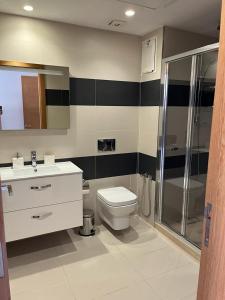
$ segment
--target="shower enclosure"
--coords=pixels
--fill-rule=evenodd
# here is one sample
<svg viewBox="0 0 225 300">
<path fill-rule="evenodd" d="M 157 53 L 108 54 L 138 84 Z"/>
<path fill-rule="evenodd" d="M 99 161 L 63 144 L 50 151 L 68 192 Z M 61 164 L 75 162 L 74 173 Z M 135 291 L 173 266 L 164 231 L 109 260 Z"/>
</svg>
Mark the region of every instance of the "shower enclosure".
<svg viewBox="0 0 225 300">
<path fill-rule="evenodd" d="M 184 53 L 180 55 L 174 56 L 163 61 L 163 103 L 160 113 L 160 123 L 159 125 L 160 133 L 158 157 L 159 164 L 158 181 L 159 185 L 158 202 L 158 220 L 161 224 L 166 226 L 196 246 L 201 247 L 202 225 L 204 214 L 204 206 L 207 172 L 211 127 L 215 86 L 216 72 L 218 53 L 218 43 L 208 46 Z"/>
</svg>

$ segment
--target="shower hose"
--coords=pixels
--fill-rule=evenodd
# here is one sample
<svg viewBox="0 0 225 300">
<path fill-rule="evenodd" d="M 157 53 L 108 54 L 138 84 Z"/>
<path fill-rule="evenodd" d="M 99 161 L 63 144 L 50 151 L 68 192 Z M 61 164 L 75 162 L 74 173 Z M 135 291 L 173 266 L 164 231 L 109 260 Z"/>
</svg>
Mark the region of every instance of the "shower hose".
<svg viewBox="0 0 225 300">
<path fill-rule="evenodd" d="M 148 217 L 151 215 L 151 190 L 152 180 L 152 176 L 146 173 L 142 174 L 141 175 L 141 176 L 143 179 L 142 191 L 140 201 L 140 211 L 143 216 Z M 146 191 L 147 188 L 147 193 Z"/>
</svg>

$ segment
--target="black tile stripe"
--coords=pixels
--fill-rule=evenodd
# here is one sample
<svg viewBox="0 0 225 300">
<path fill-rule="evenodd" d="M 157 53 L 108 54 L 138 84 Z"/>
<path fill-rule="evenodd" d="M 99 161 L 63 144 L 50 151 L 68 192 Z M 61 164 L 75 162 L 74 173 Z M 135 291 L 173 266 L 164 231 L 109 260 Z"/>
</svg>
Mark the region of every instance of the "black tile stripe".
<svg viewBox="0 0 225 300">
<path fill-rule="evenodd" d="M 141 153 L 139 153 L 138 156 L 138 173 L 141 174 L 147 173 L 147 174 L 151 175 L 153 180 L 157 179 L 156 178 L 156 173 L 157 159 L 158 158 L 154 157 Z"/>
<path fill-rule="evenodd" d="M 95 173 L 96 167 L 95 160 L 95 156 L 90 156 L 86 157 L 77 157 L 60 159 L 56 159 L 56 162 L 60 162 L 71 161 L 81 169 L 83 170 L 83 177 L 85 180 L 89 180 L 97 178 L 96 177 Z"/>
<path fill-rule="evenodd" d="M 96 178 L 101 178 L 119 176 L 123 175 L 136 174 L 137 172 L 137 153 L 128 153 L 126 154 L 122 154 L 106 155 L 96 156 Z"/>
<path fill-rule="evenodd" d="M 215 82 L 213 81 L 211 82 L 201 82 L 200 86 L 198 86 L 197 91 L 198 92 L 196 92 L 199 96 L 196 102 L 196 106 L 201 106 L 199 107 L 206 106 L 213 106 L 214 102 L 215 88 Z"/>
<path fill-rule="evenodd" d="M 161 86 L 160 79 L 156 80 L 139 83 L 139 82 L 120 81 L 112 80 L 100 80 L 80 78 L 70 78 L 70 105 L 87 105 L 110 106 L 159 106 L 161 103 Z"/>
<path fill-rule="evenodd" d="M 88 79 L 78 78 L 70 78 L 70 105 L 88 105 L 111 106 L 138 106 L 140 101 L 140 83 L 136 82 L 121 81 L 103 80 Z"/>
<path fill-rule="evenodd" d="M 190 85 L 190 83 L 184 84 L 178 84 L 172 83 L 168 85 L 168 100 L 167 105 L 170 106 L 189 106 Z"/>
<path fill-rule="evenodd" d="M 136 82 L 119 81 L 101 80 L 96 80 L 96 105 L 103 106 L 138 106 L 140 101 L 140 83 Z"/>
<path fill-rule="evenodd" d="M 143 106 L 160 106 L 161 102 L 161 84 L 160 79 L 158 80 L 156 80 L 144 82 L 141 83 L 141 100 L 140 105 Z"/>
<path fill-rule="evenodd" d="M 140 83 L 136 82 L 123 81 L 101 80 L 78 78 L 74 78 L 70 77 L 70 101 L 68 102 L 68 91 L 52 90 L 46 90 L 46 95 L 47 105 L 66 105 L 70 102 L 70 105 L 88 105 L 111 106 L 158 106 L 162 105 L 162 86 L 159 79 Z M 168 106 L 189 106 L 189 101 L 190 86 L 189 82 L 183 81 L 178 81 L 172 80 L 168 87 Z M 200 99 L 199 106 L 212 106 L 214 98 L 214 90 L 212 82 L 206 82 L 202 84 L 200 92 Z"/>
<path fill-rule="evenodd" d="M 164 165 L 164 169 L 179 168 L 181 168 L 185 166 L 185 162 L 186 156 L 184 155 L 173 155 L 175 156 L 171 156 L 165 157 Z"/>
<path fill-rule="evenodd" d="M 61 90 L 51 89 L 47 89 L 45 90 L 46 98 L 46 105 L 49 106 L 68 106 L 70 105 L 69 90 Z"/>
<path fill-rule="evenodd" d="M 208 168 L 209 153 L 205 152 L 201 152 L 203 153 L 197 153 L 192 155 L 191 158 L 191 175 L 203 174 L 207 174 Z"/>
<path fill-rule="evenodd" d="M 70 104 L 73 105 L 95 105 L 95 80 L 93 79 L 72 78 L 71 78 L 70 79 Z"/>
<path fill-rule="evenodd" d="M 164 167 L 164 178 L 169 179 L 169 178 L 184 177 L 185 163 L 186 156 L 184 155 L 181 155 L 177 156 L 173 156 L 167 157 L 165 158 Z M 190 175 L 193 176 L 200 174 L 207 174 L 209 153 L 205 152 L 200 152 L 198 153 L 192 153 L 191 158 Z"/>
</svg>

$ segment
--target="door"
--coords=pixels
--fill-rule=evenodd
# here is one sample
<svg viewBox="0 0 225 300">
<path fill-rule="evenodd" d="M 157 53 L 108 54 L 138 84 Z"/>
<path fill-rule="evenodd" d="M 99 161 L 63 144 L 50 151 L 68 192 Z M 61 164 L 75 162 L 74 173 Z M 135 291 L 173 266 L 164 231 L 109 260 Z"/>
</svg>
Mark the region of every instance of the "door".
<svg viewBox="0 0 225 300">
<path fill-rule="evenodd" d="M 164 101 L 162 118 L 163 118 L 160 177 L 161 223 L 165 225 L 198 247 L 201 247 L 202 228 L 204 212 L 204 204 L 208 162 L 209 147 L 214 99 L 216 75 L 218 56 L 218 45 L 213 45 L 210 47 L 204 47 L 195 52 L 190 52 L 168 60 L 165 64 Z"/>
<path fill-rule="evenodd" d="M 21 76 L 22 88 L 23 103 L 24 117 L 24 128 L 27 129 L 36 129 L 40 128 L 40 111 L 39 96 L 38 81 L 38 77 L 36 76 Z"/>
<path fill-rule="evenodd" d="M 190 91 L 192 68 L 192 57 L 185 57 L 168 63 L 168 85 L 167 100 L 164 104 L 166 113 L 164 117 L 165 126 L 164 131 L 164 163 L 163 170 L 164 168 L 162 184 L 163 185 L 162 200 L 162 211 L 161 222 L 180 235 L 184 235 L 183 213 L 185 201 L 184 195 L 185 173 L 185 164 L 187 148 L 187 137 L 188 125 L 189 107 Z"/>
<path fill-rule="evenodd" d="M 204 229 L 202 244 L 202 249 L 198 292 L 198 300 L 225 300 L 225 141 L 225 58 L 225 0 L 223 0 L 222 3 L 221 29 L 220 36 L 220 43 L 218 64 L 214 105 L 211 139 L 210 143 L 209 162 L 205 204 L 208 209 L 205 210 Z"/>
<path fill-rule="evenodd" d="M 38 75 L 36 76 L 21 76 L 22 88 L 23 103 L 24 117 L 24 129 L 47 129 L 46 120 L 46 114 L 45 91 L 45 84 L 44 75 Z"/>
<path fill-rule="evenodd" d="M 10 298 L 9 280 L 8 273 L 8 266 L 7 259 L 6 246 L 5 239 L 4 228 L 3 211 L 2 206 L 1 187 L 0 189 L 0 299 L 3 300 L 9 300 Z"/>
<path fill-rule="evenodd" d="M 187 204 L 185 214 L 185 219 L 186 223 L 185 230 L 185 238 L 194 244 L 201 248 L 202 229 L 204 212 L 204 208 L 208 163 L 209 145 L 210 141 L 212 117 L 214 101 L 215 86 L 218 54 L 218 50 L 214 50 L 197 55 L 195 91 L 193 97 L 193 108 L 191 122 L 191 135 L 189 157 L 190 155 L 189 163 L 187 193 Z"/>
</svg>

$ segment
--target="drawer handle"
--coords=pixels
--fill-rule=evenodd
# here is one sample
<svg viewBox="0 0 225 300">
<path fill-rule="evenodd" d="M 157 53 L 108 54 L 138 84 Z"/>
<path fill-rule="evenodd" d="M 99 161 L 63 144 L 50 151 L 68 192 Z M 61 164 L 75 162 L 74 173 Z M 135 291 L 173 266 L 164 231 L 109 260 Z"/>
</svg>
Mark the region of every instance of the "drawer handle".
<svg viewBox="0 0 225 300">
<path fill-rule="evenodd" d="M 46 184 L 48 185 L 38 186 L 31 186 L 30 190 L 31 188 L 31 190 L 40 191 L 44 190 L 51 187 L 51 184 Z"/>
<path fill-rule="evenodd" d="M 47 212 L 49 213 L 45 213 L 37 215 L 33 215 L 32 218 L 33 219 L 37 220 L 41 220 L 45 219 L 49 217 L 54 213 L 51 212 Z"/>
</svg>

